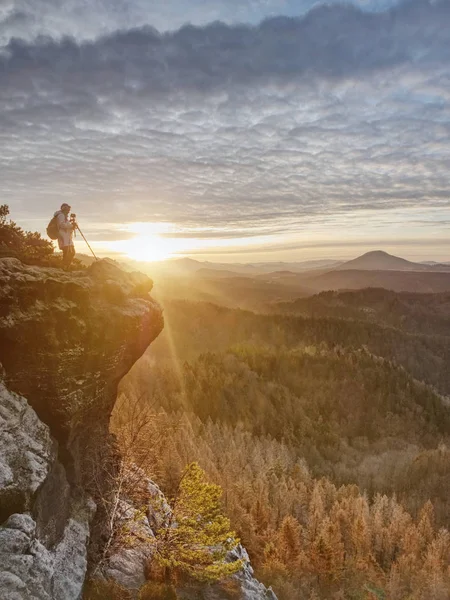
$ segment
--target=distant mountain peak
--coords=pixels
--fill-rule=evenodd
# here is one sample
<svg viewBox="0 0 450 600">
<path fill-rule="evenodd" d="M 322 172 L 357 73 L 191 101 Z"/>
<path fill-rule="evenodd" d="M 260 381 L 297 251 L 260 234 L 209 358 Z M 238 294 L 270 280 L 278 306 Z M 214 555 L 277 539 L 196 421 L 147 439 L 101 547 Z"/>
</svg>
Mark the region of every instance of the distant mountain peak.
<svg viewBox="0 0 450 600">
<path fill-rule="evenodd" d="M 382 271 L 386 270 L 409 271 L 423 271 L 429 268 L 425 265 L 412 262 L 402 258 L 390 254 L 382 250 L 373 250 L 375 251 L 370 251 L 354 259 L 346 262 L 339 266 L 334 270 L 378 270 Z"/>
<path fill-rule="evenodd" d="M 381 250 L 372 250 L 374 251 L 369 251 L 365 253 L 358 258 L 369 257 L 387 257 L 398 258 L 393 255 L 390 254 L 385 251 Z"/>
</svg>

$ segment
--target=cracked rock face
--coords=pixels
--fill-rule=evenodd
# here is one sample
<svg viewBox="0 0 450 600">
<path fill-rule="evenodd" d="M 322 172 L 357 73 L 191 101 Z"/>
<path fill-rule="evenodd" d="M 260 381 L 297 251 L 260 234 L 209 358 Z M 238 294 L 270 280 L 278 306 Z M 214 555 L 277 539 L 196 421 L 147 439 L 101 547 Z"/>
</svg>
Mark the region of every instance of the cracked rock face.
<svg viewBox="0 0 450 600">
<path fill-rule="evenodd" d="M 122 547 L 117 549 L 110 557 L 103 571 L 103 575 L 107 578 L 113 579 L 126 588 L 135 592 L 146 582 L 145 572 L 147 563 L 151 559 L 154 549 L 149 540 L 155 536 L 150 526 L 147 516 L 142 514 L 129 503 L 125 501 L 121 501 L 120 510 L 120 519 L 123 525 L 127 527 L 130 542 Z"/>
<path fill-rule="evenodd" d="M 81 594 L 87 566 L 87 544 L 89 536 L 89 516 L 86 512 L 84 520 L 77 521 L 70 519 L 66 525 L 62 539 L 55 548 L 49 549 L 37 539 L 36 523 L 29 514 L 12 514 L 0 528 L 0 586 L 2 600 L 53 600 L 78 599 Z"/>
<path fill-rule="evenodd" d="M 35 412 L 23 397 L 8 391 L 0 380 L 0 524 L 13 512 L 29 510 L 33 503 L 33 497 L 47 477 L 50 465 L 55 461 L 57 452 L 57 445 L 50 435 L 48 427 L 40 421 Z"/>
<path fill-rule="evenodd" d="M 83 488 L 89 487 L 91 447 L 108 438 L 109 417 L 116 399 L 118 383 L 163 328 L 162 309 L 149 295 L 153 282 L 141 273 L 127 273 L 107 261 L 99 261 L 84 271 L 66 273 L 58 269 L 27 266 L 12 258 L 0 259 L 0 361 L 3 365 L 5 385 L 11 390 L 25 397 L 42 421 L 47 424 L 66 455 L 64 461 L 70 479 Z"/>
<path fill-rule="evenodd" d="M 94 459 L 100 456 L 114 468 L 115 456 L 109 429 L 109 418 L 116 399 L 118 383 L 163 328 L 162 309 L 148 296 L 153 284 L 145 275 L 125 272 L 107 261 L 100 261 L 84 271 L 69 273 L 56 269 L 27 266 L 13 258 L 2 258 L 0 262 L 0 587 L 2 600 L 74 600 L 79 599 L 87 568 L 89 539 L 91 549 L 101 545 L 102 516 L 91 497 L 106 491 L 107 482 L 93 478 Z"/>
<path fill-rule="evenodd" d="M 138 489 L 140 501 L 137 503 L 124 492 L 119 503 L 118 522 L 121 530 L 126 531 L 127 543 L 115 546 L 102 570 L 102 577 L 114 579 L 128 589 L 136 593 L 146 581 L 146 573 L 148 565 L 155 551 L 155 547 L 152 542 L 155 537 L 154 533 L 163 523 L 167 523 L 171 513 L 171 509 L 159 487 L 138 466 L 134 465 L 128 468 L 126 473 L 125 490 L 133 490 L 134 497 Z"/>
<path fill-rule="evenodd" d="M 9 391 L 0 380 L 0 506 L 2 510 L 0 532 L 0 588 L 2 600 L 53 600 L 75 599 L 80 596 L 85 576 L 87 561 L 87 545 L 89 537 L 89 524 L 96 506 L 87 497 L 78 501 L 63 492 L 69 489 L 64 468 L 57 460 L 57 442 L 51 437 L 49 428 L 41 422 L 35 412 L 23 397 Z M 63 520 L 58 524 L 58 513 L 49 519 L 40 506 L 48 503 L 49 481 L 56 479 L 58 491 L 66 503 Z M 60 535 L 54 535 L 60 527 Z"/>
</svg>

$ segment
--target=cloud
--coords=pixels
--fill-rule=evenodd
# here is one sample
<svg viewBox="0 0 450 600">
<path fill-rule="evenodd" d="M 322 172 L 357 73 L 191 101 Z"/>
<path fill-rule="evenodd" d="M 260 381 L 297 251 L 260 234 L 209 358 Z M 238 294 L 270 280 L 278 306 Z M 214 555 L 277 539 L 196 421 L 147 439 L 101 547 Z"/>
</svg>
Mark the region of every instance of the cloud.
<svg viewBox="0 0 450 600">
<path fill-rule="evenodd" d="M 230 85 L 246 84 L 250 81 L 266 81 L 271 78 L 278 83 L 310 74 L 332 77 L 343 77 L 412 62 L 443 62 L 450 58 L 450 40 L 446 26 L 450 17 L 449 3 L 443 1 L 431 4 L 426 0 L 416 0 L 384 13 L 366 13 L 351 5 L 322 5 L 311 11 L 303 18 L 276 17 L 262 22 L 258 27 L 225 25 L 219 22 L 203 27 L 185 26 L 175 32 L 162 34 L 150 27 L 118 32 L 93 42 L 77 43 L 74 39 L 66 38 L 58 42 L 44 37 L 33 44 L 14 39 L 5 47 L 2 62 L 4 79 L 15 78 L 18 70 L 27 71 L 38 77 L 47 77 L 47 84 L 73 86 L 79 83 L 92 87 L 97 95 L 107 94 L 112 90 L 125 92 L 127 102 L 133 97 L 166 95 L 178 91 L 204 93 L 213 90 L 228 89 Z"/>
<path fill-rule="evenodd" d="M 162 2 L 150 2 L 146 0 L 91 0 L 84 2 L 76 0 L 4 0 L 0 8 L 0 46 L 7 43 L 13 37 L 31 41 L 41 34 L 58 40 L 65 36 L 71 36 L 78 40 L 93 40 L 102 35 L 110 34 L 121 29 L 127 30 L 147 25 L 154 27 L 161 31 L 175 30 L 186 24 L 203 26 L 214 21 L 222 21 L 230 24 L 241 23 L 255 24 L 266 18 L 282 14 L 288 16 L 301 16 L 315 6 L 317 0 L 166 0 Z M 355 4 L 367 10 L 381 10 L 396 4 L 398 0 L 357 0 Z M 339 0 L 329 0 L 330 4 L 339 3 Z"/>
<path fill-rule="evenodd" d="M 0 176 L 2 196 L 21 219 L 50 213 L 65 200 L 71 203 L 82 217 L 91 219 L 93 233 L 101 240 L 105 223 L 118 223 L 143 220 L 175 222 L 187 231 L 201 225 L 214 238 L 217 228 L 239 229 L 243 236 L 285 230 L 300 231 L 357 211 L 449 207 L 450 111 L 450 3 L 415 0 L 384 12 L 369 14 L 351 6 L 319 6 L 302 18 L 276 17 L 255 26 L 216 23 L 203 27 L 187 27 L 163 34 L 149 27 L 118 32 L 90 41 L 42 38 L 35 41 L 11 40 L 0 55 Z"/>
</svg>

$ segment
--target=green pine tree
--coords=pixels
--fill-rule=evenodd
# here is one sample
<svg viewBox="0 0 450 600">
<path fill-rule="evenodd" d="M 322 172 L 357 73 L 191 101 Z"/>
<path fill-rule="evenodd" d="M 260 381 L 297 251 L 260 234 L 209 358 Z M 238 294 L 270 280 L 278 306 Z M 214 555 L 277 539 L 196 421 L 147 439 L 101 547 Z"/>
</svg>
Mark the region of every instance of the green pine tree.
<svg viewBox="0 0 450 600">
<path fill-rule="evenodd" d="M 172 506 L 172 516 L 157 533 L 155 558 L 164 569 L 166 582 L 171 582 L 174 571 L 180 571 L 201 582 L 211 582 L 218 581 L 239 571 L 243 565 L 243 560 L 226 561 L 227 553 L 236 547 L 239 541 L 230 529 L 230 520 L 222 514 L 220 501 L 223 492 L 220 486 L 207 482 L 205 473 L 196 462 L 187 466 L 180 481 Z"/>
</svg>

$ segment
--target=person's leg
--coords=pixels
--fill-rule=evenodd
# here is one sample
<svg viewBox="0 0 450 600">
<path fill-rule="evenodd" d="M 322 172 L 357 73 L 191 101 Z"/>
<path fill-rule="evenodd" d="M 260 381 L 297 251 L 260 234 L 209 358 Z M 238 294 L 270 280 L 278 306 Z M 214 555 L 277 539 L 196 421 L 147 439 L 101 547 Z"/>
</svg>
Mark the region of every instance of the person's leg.
<svg viewBox="0 0 450 600">
<path fill-rule="evenodd" d="M 70 258 L 69 265 L 71 264 L 75 256 L 75 250 L 74 246 L 70 246 Z"/>
<path fill-rule="evenodd" d="M 67 270 L 70 266 L 75 256 L 75 249 L 73 245 L 68 245 L 70 246 L 65 246 L 62 248 L 63 256 L 63 268 Z"/>
<path fill-rule="evenodd" d="M 62 248 L 63 256 L 63 268 L 66 269 L 68 268 L 72 259 L 70 256 L 70 246 L 65 246 Z"/>
</svg>

